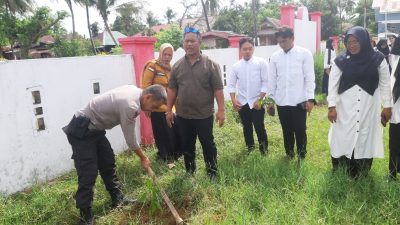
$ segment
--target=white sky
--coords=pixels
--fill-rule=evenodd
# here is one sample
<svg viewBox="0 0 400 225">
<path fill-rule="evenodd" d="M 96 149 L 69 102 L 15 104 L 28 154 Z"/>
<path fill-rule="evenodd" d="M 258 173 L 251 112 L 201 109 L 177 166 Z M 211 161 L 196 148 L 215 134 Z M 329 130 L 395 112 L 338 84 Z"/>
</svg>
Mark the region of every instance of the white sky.
<svg viewBox="0 0 400 225">
<path fill-rule="evenodd" d="M 144 0 L 145 4 L 145 10 L 152 11 L 155 15 L 161 22 L 165 22 L 164 16 L 167 9 L 169 7 L 174 10 L 177 14 L 177 18 L 181 17 L 184 10 L 184 8 L 180 2 L 183 0 Z M 85 8 L 75 4 L 73 6 L 75 18 L 75 24 L 77 32 L 83 35 L 88 36 Z M 37 0 L 36 2 L 37 6 L 47 6 L 51 8 L 53 13 L 59 10 L 64 10 L 70 13 L 67 5 L 64 0 Z M 90 23 L 98 22 L 101 27 L 103 27 L 103 23 L 101 18 L 98 13 L 95 9 L 89 9 L 90 19 Z M 63 20 L 63 25 L 68 31 L 72 31 L 72 23 L 71 16 Z M 110 25 L 115 20 L 116 14 L 115 10 L 112 10 L 109 17 Z M 133 0 L 117 0 L 116 6 L 131 1 Z M 251 0 L 235 0 L 236 3 L 243 4 L 246 2 L 251 2 Z M 230 0 L 222 0 L 222 6 L 225 6 L 230 3 Z M 202 5 L 200 2 L 198 6 Z"/>
</svg>

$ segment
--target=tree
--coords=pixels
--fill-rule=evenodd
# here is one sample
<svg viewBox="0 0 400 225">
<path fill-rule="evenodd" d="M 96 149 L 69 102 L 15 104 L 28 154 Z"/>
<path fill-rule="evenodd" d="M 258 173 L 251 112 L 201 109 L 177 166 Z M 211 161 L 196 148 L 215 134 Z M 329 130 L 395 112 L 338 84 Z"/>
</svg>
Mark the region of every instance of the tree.
<svg viewBox="0 0 400 225">
<path fill-rule="evenodd" d="M 175 49 L 179 48 L 181 41 L 182 41 L 183 33 L 182 29 L 181 29 L 176 25 L 172 25 L 171 28 L 167 29 L 168 30 L 163 30 L 156 34 L 155 37 L 157 38 L 157 42 L 155 44 L 155 49 L 159 49 L 160 45 L 164 43 L 170 43 L 174 48 Z"/>
<path fill-rule="evenodd" d="M 5 12 L 9 14 L 16 15 L 14 14 L 18 13 L 22 15 L 27 12 L 32 11 L 33 0 L 0 0 L 0 8 L 6 9 L 5 10 Z"/>
<path fill-rule="evenodd" d="M 339 30 L 339 20 L 337 3 L 333 1 L 308 0 L 302 0 L 301 3 L 307 7 L 309 11 L 319 11 L 322 13 L 321 22 L 321 36 L 323 40 L 325 40 L 334 35 L 338 35 L 340 31 Z"/>
<path fill-rule="evenodd" d="M 74 39 L 76 36 L 75 24 L 75 20 L 74 13 L 72 5 L 72 0 L 65 0 L 65 1 L 67 4 L 69 8 L 71 14 L 72 24 L 72 33 Z"/>
<path fill-rule="evenodd" d="M 148 26 L 148 30 L 147 34 L 148 36 L 152 36 L 153 34 L 153 30 L 152 32 L 151 27 L 155 26 L 155 25 L 159 24 L 159 20 L 154 16 L 153 12 L 149 11 L 148 11 L 146 15 L 147 15 L 146 18 L 146 22 Z"/>
<path fill-rule="evenodd" d="M 165 11 L 165 16 L 163 16 L 167 19 L 167 23 L 169 24 L 171 23 L 171 19 L 172 20 L 176 17 L 176 13 L 170 8 L 168 6 L 166 13 Z"/>
<path fill-rule="evenodd" d="M 376 34 L 377 32 L 377 23 L 375 20 L 374 14 L 374 10 L 372 7 L 372 0 L 359 0 L 357 5 L 354 11 L 356 16 L 354 19 L 354 25 L 362 26 L 368 29 L 371 34 Z"/>
<path fill-rule="evenodd" d="M 7 37 L 12 47 L 17 41 L 20 46 L 20 52 L 21 58 L 28 58 L 29 49 L 33 46 L 33 44 L 37 43 L 40 37 L 51 33 L 54 27 L 61 28 L 60 21 L 67 17 L 68 13 L 64 11 L 57 12 L 56 15 L 52 15 L 50 9 L 46 7 L 41 7 L 36 10 L 33 15 L 21 19 L 14 16 L 9 16 L 7 20 L 12 27 L 7 27 L 8 30 Z"/>
<path fill-rule="evenodd" d="M 204 0 L 201 0 L 202 5 L 203 9 L 203 13 L 206 23 L 207 27 L 207 31 L 210 32 L 211 30 L 208 19 L 206 6 L 205 5 Z"/>
<path fill-rule="evenodd" d="M 118 46 L 118 44 L 115 38 L 112 33 L 110 28 L 108 24 L 108 16 L 110 12 L 110 8 L 114 6 L 116 1 L 117 0 L 90 0 L 99 13 L 103 20 L 105 27 L 106 30 L 109 34 L 116 46 Z"/>
<path fill-rule="evenodd" d="M 118 15 L 115 20 L 113 26 L 113 30 L 116 30 L 121 32 L 122 33 L 130 36 L 142 31 L 145 29 L 145 25 L 141 23 L 141 13 L 143 10 L 143 4 L 140 2 L 130 2 L 121 5 L 117 7 L 116 11 Z"/>
<path fill-rule="evenodd" d="M 95 37 L 99 35 L 99 33 L 100 30 L 98 22 L 95 22 L 91 24 L 90 27 L 91 32 L 94 38 Z"/>
<path fill-rule="evenodd" d="M 192 1 L 182 0 L 181 3 L 185 10 L 184 11 L 182 14 L 182 16 L 180 20 L 179 21 L 179 26 L 181 29 L 183 24 L 182 24 L 184 19 L 189 15 L 192 9 L 193 8 L 197 6 L 198 2 L 199 1 Z"/>
<path fill-rule="evenodd" d="M 219 0 L 206 0 L 205 4 L 207 9 L 207 13 L 212 16 L 215 16 L 217 12 L 217 11 L 219 8 Z"/>
</svg>

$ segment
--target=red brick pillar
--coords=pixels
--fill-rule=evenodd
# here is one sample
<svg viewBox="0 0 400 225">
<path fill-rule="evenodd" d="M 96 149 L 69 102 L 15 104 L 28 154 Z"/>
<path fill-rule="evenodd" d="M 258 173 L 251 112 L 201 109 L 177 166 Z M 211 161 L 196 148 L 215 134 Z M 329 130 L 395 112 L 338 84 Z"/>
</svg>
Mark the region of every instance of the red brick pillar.
<svg viewBox="0 0 400 225">
<path fill-rule="evenodd" d="M 294 29 L 294 17 L 295 19 L 294 11 L 295 13 L 294 6 L 292 5 L 281 5 L 280 8 L 281 16 L 280 23 L 281 21 L 281 26 L 287 26 L 293 29 Z"/>
<path fill-rule="evenodd" d="M 154 44 L 157 39 L 153 37 L 147 37 L 143 36 L 141 37 L 132 37 L 120 38 L 117 40 L 121 43 L 123 50 L 123 54 L 131 54 L 132 56 L 134 68 L 136 83 L 137 87 L 141 87 L 142 74 L 145 63 L 149 60 L 154 58 Z M 152 128 L 150 119 L 145 116 L 143 111 L 140 116 L 141 145 L 149 145 L 154 144 L 154 140 Z"/>
<path fill-rule="evenodd" d="M 318 52 L 320 51 L 321 35 L 321 17 L 322 13 L 320 12 L 311 12 L 310 15 L 311 22 L 312 21 L 316 22 L 316 51 Z"/>
<path fill-rule="evenodd" d="M 239 43 L 241 38 L 244 38 L 242 37 L 228 37 L 229 44 L 229 48 L 237 48 L 238 50 L 238 54 L 240 60 L 242 58 L 240 54 L 239 47 Z"/>
</svg>

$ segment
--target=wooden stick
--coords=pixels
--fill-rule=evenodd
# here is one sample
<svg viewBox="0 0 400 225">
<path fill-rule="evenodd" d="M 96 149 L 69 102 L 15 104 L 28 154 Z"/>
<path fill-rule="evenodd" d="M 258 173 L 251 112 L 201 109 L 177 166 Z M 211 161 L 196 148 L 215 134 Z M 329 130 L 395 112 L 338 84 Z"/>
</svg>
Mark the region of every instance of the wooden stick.
<svg viewBox="0 0 400 225">
<path fill-rule="evenodd" d="M 173 205 L 171 201 L 162 187 L 159 186 L 156 180 L 156 178 L 155 174 L 151 168 L 150 166 L 147 171 L 149 176 L 153 179 L 153 181 L 160 189 L 161 194 L 164 200 L 172 214 L 174 218 L 177 225 L 179 225 L 183 224 L 184 221 L 183 220 L 179 215 L 177 211 Z"/>
</svg>

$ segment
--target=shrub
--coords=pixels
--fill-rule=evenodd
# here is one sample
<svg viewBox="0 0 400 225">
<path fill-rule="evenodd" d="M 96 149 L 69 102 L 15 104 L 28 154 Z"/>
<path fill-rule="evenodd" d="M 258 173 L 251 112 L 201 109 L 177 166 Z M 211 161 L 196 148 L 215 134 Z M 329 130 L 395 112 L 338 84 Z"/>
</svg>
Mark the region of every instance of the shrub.
<svg viewBox="0 0 400 225">
<path fill-rule="evenodd" d="M 322 53 L 316 53 L 314 56 L 314 66 L 315 78 L 316 88 L 315 92 L 317 93 L 321 93 L 322 87 L 322 81 L 324 73 L 324 64 L 323 66 L 324 58 L 324 54 Z"/>
</svg>

